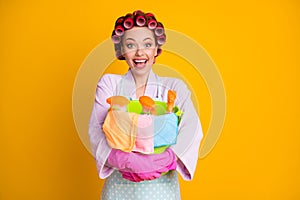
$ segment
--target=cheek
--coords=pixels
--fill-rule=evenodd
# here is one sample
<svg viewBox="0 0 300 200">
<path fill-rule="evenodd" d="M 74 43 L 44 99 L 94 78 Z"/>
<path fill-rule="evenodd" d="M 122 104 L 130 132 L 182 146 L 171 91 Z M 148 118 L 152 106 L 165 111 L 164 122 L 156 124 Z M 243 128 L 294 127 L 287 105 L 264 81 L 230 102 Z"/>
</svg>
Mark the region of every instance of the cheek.
<svg viewBox="0 0 300 200">
<path fill-rule="evenodd" d="M 125 58 L 130 58 L 134 57 L 135 53 L 135 52 L 131 50 L 132 51 L 128 50 L 126 51 L 124 51 L 123 54 Z"/>
<path fill-rule="evenodd" d="M 147 53 L 147 54 L 150 58 L 155 57 L 156 53 L 156 50 L 154 49 L 150 49 L 152 50 L 148 50 Z"/>
</svg>

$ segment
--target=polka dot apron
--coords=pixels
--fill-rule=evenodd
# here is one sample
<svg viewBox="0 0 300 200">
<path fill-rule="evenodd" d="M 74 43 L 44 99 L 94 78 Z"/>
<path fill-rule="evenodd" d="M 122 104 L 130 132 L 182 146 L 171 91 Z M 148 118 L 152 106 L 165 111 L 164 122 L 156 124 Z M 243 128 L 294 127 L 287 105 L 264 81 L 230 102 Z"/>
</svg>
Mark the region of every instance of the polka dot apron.
<svg viewBox="0 0 300 200">
<path fill-rule="evenodd" d="M 101 200 L 180 200 L 180 190 L 179 186 L 178 175 L 176 171 L 171 171 L 157 179 L 152 180 L 148 181 L 136 182 L 132 182 L 123 178 L 121 174 L 116 170 L 106 179 L 101 196 Z"/>
</svg>

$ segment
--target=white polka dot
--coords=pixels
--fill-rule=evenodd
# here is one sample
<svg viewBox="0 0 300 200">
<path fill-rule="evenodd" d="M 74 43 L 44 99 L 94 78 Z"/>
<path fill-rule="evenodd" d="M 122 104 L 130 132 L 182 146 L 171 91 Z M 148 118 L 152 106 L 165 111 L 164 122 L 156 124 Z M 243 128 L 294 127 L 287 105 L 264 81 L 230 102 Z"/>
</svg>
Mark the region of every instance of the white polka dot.
<svg viewBox="0 0 300 200">
<path fill-rule="evenodd" d="M 149 181 L 145 181 L 136 183 L 123 179 L 119 172 L 114 172 L 111 176 L 107 178 L 103 188 L 101 196 L 101 200 L 123 200 L 121 199 L 128 200 L 164 200 L 162 199 L 171 200 L 180 200 L 180 192 L 178 178 L 177 173 L 170 173 L 167 175 L 161 177 L 161 178 Z"/>
</svg>

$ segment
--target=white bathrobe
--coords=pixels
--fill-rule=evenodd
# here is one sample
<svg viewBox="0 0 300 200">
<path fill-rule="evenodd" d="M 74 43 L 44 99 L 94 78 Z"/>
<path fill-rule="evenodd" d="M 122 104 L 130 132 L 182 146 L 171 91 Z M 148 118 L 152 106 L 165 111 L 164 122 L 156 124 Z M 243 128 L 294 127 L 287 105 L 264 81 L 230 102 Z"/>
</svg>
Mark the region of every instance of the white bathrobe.
<svg viewBox="0 0 300 200">
<path fill-rule="evenodd" d="M 152 97 L 154 99 L 167 102 L 167 96 L 168 90 L 175 90 L 177 95 L 175 103 L 183 112 L 183 116 L 179 125 L 179 132 L 176 144 L 171 146 L 172 149 L 179 159 L 178 160 L 178 165 L 177 170 L 181 175 L 184 180 L 192 180 L 195 171 L 198 158 L 198 152 L 200 143 L 203 136 L 201 124 L 199 118 L 191 100 L 189 90 L 183 81 L 175 78 L 159 77 L 151 70 L 148 78 L 144 95 Z M 114 171 L 114 169 L 109 167 L 105 164 L 111 149 L 108 145 L 104 134 L 102 128 L 109 106 L 105 99 L 115 95 L 120 95 L 128 97 L 130 99 L 136 99 L 136 90 L 134 78 L 130 70 L 125 75 L 107 74 L 102 76 L 97 85 L 95 101 L 90 120 L 89 129 L 89 133 L 92 151 L 96 161 L 99 177 L 103 179 L 109 177 Z"/>
</svg>

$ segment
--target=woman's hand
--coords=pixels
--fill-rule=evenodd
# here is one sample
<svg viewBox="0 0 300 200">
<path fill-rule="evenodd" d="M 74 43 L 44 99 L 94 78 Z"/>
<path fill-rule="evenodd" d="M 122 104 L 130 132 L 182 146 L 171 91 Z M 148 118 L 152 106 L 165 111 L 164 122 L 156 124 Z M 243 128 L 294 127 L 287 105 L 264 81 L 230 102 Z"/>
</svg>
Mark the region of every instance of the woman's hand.
<svg viewBox="0 0 300 200">
<path fill-rule="evenodd" d="M 170 170 L 175 170 L 177 166 L 175 153 L 169 148 L 166 151 L 160 154 L 143 154 L 135 152 L 131 152 L 127 153 L 120 150 L 113 149 L 110 154 L 108 158 L 108 164 L 118 169 L 122 173 L 123 177 L 129 180 L 137 182 L 144 180 L 151 180 L 160 177 L 161 173 L 167 172 Z"/>
</svg>

